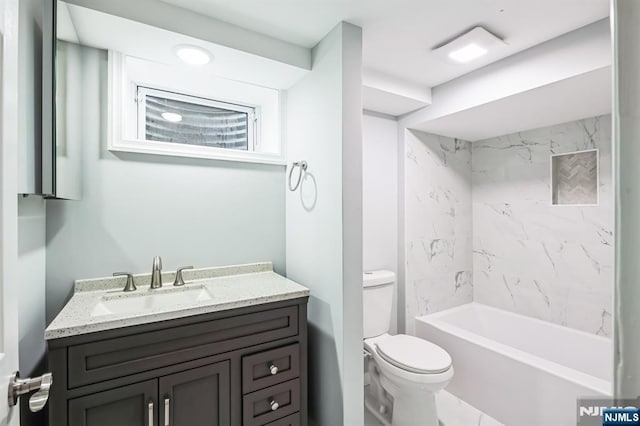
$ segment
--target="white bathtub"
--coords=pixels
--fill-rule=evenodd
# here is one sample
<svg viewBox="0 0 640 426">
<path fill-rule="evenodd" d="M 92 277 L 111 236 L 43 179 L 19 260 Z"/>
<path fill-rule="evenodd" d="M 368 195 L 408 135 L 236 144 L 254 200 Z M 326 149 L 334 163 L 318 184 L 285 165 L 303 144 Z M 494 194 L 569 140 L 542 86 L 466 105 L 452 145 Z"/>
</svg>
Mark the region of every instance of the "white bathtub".
<svg viewBox="0 0 640 426">
<path fill-rule="evenodd" d="M 583 332 L 476 303 L 472 303 L 440 312 L 416 318 L 416 335 L 439 345 L 448 351 L 452 357 L 455 375 L 446 390 L 505 424 L 511 426 L 560 426 L 576 424 L 577 398 L 586 396 L 597 397 L 610 395 L 612 387 L 613 351 L 610 339 Z"/>
</svg>

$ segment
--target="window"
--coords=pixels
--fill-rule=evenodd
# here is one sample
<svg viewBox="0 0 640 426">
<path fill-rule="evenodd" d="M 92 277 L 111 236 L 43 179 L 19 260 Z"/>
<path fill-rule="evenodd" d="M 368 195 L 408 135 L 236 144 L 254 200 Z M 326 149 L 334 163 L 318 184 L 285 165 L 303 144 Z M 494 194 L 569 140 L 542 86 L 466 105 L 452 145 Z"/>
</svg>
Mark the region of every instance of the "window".
<svg viewBox="0 0 640 426">
<path fill-rule="evenodd" d="M 239 105 L 139 86 L 135 97 L 138 105 L 137 116 L 137 124 L 138 138 L 143 141 L 154 142 L 163 142 L 205 147 L 230 149 L 246 151 L 254 151 L 257 143 L 257 130 L 258 113 L 255 107 Z"/>
<path fill-rule="evenodd" d="M 213 75 L 209 69 L 168 64 L 142 58 L 127 56 L 115 51 L 109 51 L 108 116 L 108 149 L 113 152 L 125 152 L 142 154 L 283 165 L 285 161 L 283 141 L 280 134 L 281 118 L 281 91 L 275 89 Z"/>
</svg>

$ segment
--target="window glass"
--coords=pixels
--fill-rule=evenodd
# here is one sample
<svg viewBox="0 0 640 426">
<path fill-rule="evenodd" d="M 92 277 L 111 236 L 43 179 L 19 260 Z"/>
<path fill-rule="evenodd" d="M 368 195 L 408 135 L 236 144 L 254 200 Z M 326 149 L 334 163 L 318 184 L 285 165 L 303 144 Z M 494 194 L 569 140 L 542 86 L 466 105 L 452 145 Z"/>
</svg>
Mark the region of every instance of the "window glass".
<svg viewBox="0 0 640 426">
<path fill-rule="evenodd" d="M 138 92 L 138 101 L 140 105 L 138 117 L 139 122 L 138 127 L 141 138 L 148 141 L 164 142 L 248 151 L 253 149 L 253 122 L 255 115 L 253 108 L 162 91 L 139 87 Z"/>
</svg>

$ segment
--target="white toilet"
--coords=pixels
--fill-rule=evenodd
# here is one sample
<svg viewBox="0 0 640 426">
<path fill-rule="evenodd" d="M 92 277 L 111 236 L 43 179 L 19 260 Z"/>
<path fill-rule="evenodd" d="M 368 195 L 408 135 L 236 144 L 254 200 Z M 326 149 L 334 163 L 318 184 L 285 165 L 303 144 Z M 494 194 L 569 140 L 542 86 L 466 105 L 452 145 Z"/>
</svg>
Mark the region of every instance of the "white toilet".
<svg viewBox="0 0 640 426">
<path fill-rule="evenodd" d="M 388 426 L 439 426 L 435 402 L 435 393 L 445 387 L 453 377 L 454 372 L 450 355 L 443 349 L 434 344 L 419 338 L 402 334 L 393 336 L 388 334 L 392 309 L 395 274 L 389 271 L 365 272 L 363 279 L 364 349 L 369 356 L 368 373 L 369 390 L 365 396 L 365 405 L 378 419 Z"/>
</svg>

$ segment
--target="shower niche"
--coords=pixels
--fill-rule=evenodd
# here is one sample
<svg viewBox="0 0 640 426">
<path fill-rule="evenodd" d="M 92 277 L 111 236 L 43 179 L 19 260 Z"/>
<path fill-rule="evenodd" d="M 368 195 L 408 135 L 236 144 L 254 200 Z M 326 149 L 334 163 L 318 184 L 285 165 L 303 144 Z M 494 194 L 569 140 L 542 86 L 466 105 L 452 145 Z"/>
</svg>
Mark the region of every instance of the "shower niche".
<svg viewBox="0 0 640 426">
<path fill-rule="evenodd" d="M 599 197 L 598 191 L 599 185 L 599 157 L 597 149 L 552 155 L 551 159 L 551 179 L 552 201 L 552 205 L 597 205 Z"/>
</svg>

